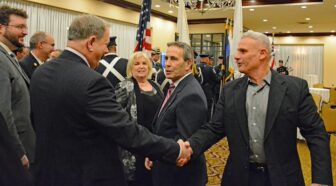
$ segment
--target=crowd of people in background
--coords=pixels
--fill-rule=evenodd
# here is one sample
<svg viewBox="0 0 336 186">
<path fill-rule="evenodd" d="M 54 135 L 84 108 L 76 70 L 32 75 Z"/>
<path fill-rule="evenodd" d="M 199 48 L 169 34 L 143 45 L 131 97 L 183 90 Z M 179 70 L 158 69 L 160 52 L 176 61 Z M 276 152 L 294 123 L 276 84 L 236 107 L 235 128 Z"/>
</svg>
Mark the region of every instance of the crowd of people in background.
<svg viewBox="0 0 336 186">
<path fill-rule="evenodd" d="M 296 147 L 296 132 L 298 126 L 307 142 L 311 153 L 312 165 L 312 186 L 332 185 L 332 176 L 329 137 L 304 80 L 290 76 L 286 67 L 279 61 L 278 73 L 270 68 L 271 46 L 268 37 L 261 33 L 249 31 L 244 34 L 239 43 L 235 60 L 239 71 L 245 74 L 244 78 L 233 79 L 231 68 L 226 73 L 222 55 L 216 60 L 208 54 L 199 55 L 199 63 L 195 63 L 196 56 L 191 46 L 182 42 L 172 42 L 167 44 L 164 59 L 161 59 L 161 49 L 154 47 L 150 56 L 141 51 L 135 52 L 127 59 L 117 56 L 116 36 L 110 37 L 109 26 L 104 20 L 92 15 L 82 15 L 73 20 L 69 28 L 67 47 L 63 50 L 55 49 L 55 40 L 51 33 L 40 31 L 33 34 L 29 40 L 29 48 L 25 46 L 23 40 L 27 34 L 27 20 L 29 16 L 25 11 L 7 6 L 0 6 L 0 150 L 0 185 L 75 186 L 205 186 L 207 182 L 205 151 L 226 136 L 228 140 L 230 153 L 222 179 L 222 186 L 303 186 L 304 182 Z"/>
</svg>

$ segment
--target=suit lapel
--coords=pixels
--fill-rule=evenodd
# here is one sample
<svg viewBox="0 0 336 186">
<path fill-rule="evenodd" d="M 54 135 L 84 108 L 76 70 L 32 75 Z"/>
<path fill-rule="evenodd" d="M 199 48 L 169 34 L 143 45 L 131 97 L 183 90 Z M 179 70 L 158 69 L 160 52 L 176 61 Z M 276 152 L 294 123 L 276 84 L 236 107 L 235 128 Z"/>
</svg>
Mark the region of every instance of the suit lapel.
<svg viewBox="0 0 336 186">
<path fill-rule="evenodd" d="M 265 127 L 265 132 L 264 139 L 266 140 L 274 124 L 276 117 L 277 116 L 284 98 L 287 88 L 284 81 L 281 79 L 279 74 L 278 74 L 274 71 L 272 71 L 272 76 L 270 90 L 269 94 L 266 118 Z"/>
<path fill-rule="evenodd" d="M 248 82 L 247 77 L 243 77 L 245 78 L 242 78 L 240 83 L 234 88 L 234 101 L 235 111 L 237 116 L 238 124 L 242 133 L 242 135 L 247 145 L 248 143 L 249 145 L 249 137 L 247 121 L 246 106 L 246 95 Z"/>
<path fill-rule="evenodd" d="M 193 78 L 191 74 L 181 81 L 175 89 L 167 102 L 164 107 L 163 107 L 161 112 L 158 111 L 157 115 L 154 120 L 155 123 L 154 124 L 155 131 L 157 131 L 158 128 L 159 130 L 159 125 L 161 120 L 165 114 L 167 110 L 172 104 L 177 97 L 177 96 L 181 90 L 183 90 L 185 86 L 190 80 L 190 78 Z"/>
<path fill-rule="evenodd" d="M 28 86 L 29 88 L 30 81 L 28 77 L 19 65 L 18 62 L 19 61 L 17 61 L 10 56 L 5 49 L 1 46 L 0 45 L 0 49 L 6 56 L 11 62 L 16 69 L 20 74 L 21 76 L 24 80 Z"/>
</svg>

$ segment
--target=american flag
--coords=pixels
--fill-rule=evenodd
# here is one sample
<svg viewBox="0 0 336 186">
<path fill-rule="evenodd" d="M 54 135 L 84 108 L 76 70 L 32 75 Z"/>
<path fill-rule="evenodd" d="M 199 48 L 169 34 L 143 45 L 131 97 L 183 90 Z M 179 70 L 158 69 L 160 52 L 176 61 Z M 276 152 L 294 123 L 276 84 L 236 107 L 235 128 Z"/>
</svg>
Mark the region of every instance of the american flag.
<svg viewBox="0 0 336 186">
<path fill-rule="evenodd" d="M 143 1 L 140 14 L 138 27 L 136 39 L 137 42 L 134 51 L 144 51 L 148 54 L 150 55 L 151 53 L 152 48 L 151 47 L 151 33 L 150 24 L 151 4 L 151 0 L 143 0 Z"/>
</svg>

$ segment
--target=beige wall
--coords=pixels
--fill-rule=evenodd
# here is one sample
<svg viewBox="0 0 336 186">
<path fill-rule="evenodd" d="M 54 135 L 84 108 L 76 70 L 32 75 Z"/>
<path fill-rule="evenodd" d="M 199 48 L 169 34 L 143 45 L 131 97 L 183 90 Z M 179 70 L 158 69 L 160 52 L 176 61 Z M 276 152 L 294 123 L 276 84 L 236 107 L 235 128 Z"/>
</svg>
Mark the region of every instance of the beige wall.
<svg viewBox="0 0 336 186">
<path fill-rule="evenodd" d="M 288 37 L 275 37 L 275 39 L 274 43 L 277 44 L 320 44 L 324 45 L 324 53 L 323 60 L 324 58 L 323 77 L 323 81 L 324 85 L 329 87 L 334 86 L 336 86 L 336 36 L 327 36 L 295 37 L 290 36 Z"/>
<path fill-rule="evenodd" d="M 136 25 L 138 24 L 139 16 L 139 12 L 137 12 L 126 9 L 95 0 L 25 0 L 32 2 L 60 8 L 78 12 L 82 12 L 97 15 L 101 17 L 107 18 L 127 23 L 131 24 Z M 161 50 L 166 50 L 166 42 L 174 41 L 175 37 L 176 27 L 176 23 L 171 21 L 166 20 L 153 16 L 151 17 L 152 37 L 152 47 L 161 47 Z"/>
<path fill-rule="evenodd" d="M 189 30 L 190 34 L 203 33 L 225 33 L 225 24 L 223 23 L 217 23 L 215 24 L 195 24 L 189 25 Z"/>
</svg>

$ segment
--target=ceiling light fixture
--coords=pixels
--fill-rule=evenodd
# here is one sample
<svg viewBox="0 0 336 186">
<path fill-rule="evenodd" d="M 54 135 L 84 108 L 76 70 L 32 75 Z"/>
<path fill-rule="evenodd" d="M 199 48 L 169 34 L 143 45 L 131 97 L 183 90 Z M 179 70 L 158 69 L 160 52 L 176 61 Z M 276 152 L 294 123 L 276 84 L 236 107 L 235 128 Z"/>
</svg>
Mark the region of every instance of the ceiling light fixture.
<svg viewBox="0 0 336 186">
<path fill-rule="evenodd" d="M 168 13 L 172 14 L 174 12 L 171 10 L 169 10 Z"/>
<path fill-rule="evenodd" d="M 310 29 L 314 27 L 311 25 L 307 27 Z"/>
<path fill-rule="evenodd" d="M 204 13 L 209 10 L 225 9 L 227 8 L 234 7 L 235 1 L 236 0 L 185 0 L 185 7 L 194 11 L 197 11 L 203 14 Z M 170 4 L 176 6 L 178 6 L 178 0 L 169 0 Z"/>
<path fill-rule="evenodd" d="M 266 19 L 261 20 L 264 22 L 265 22 L 269 21 Z"/>
<path fill-rule="evenodd" d="M 334 31 L 336 30 L 331 30 L 332 33 L 336 32 Z"/>
<path fill-rule="evenodd" d="M 272 28 L 273 30 L 277 29 L 277 27 L 273 26 Z"/>
<path fill-rule="evenodd" d="M 255 9 L 254 8 L 250 8 L 249 11 L 255 11 Z"/>
<path fill-rule="evenodd" d="M 161 6 L 157 4 L 158 5 L 155 5 L 156 8 L 160 8 Z"/>
<path fill-rule="evenodd" d="M 311 30 L 308 32 L 312 33 L 315 31 Z"/>
<path fill-rule="evenodd" d="M 302 9 L 306 9 L 308 7 L 306 6 L 301 6 Z"/>
<path fill-rule="evenodd" d="M 307 21 L 310 21 L 312 19 L 308 17 L 304 19 Z"/>
</svg>

